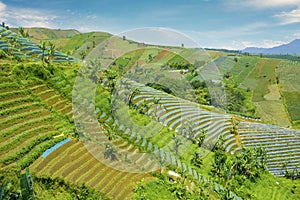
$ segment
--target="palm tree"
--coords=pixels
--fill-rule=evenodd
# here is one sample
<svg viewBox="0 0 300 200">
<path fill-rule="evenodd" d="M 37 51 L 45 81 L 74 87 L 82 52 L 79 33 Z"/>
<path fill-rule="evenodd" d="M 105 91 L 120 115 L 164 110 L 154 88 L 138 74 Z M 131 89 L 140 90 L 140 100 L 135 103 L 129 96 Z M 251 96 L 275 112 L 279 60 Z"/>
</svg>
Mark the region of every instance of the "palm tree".
<svg viewBox="0 0 300 200">
<path fill-rule="evenodd" d="M 112 161 L 118 160 L 117 157 L 116 153 L 117 153 L 116 149 L 111 145 L 110 144 L 106 144 L 104 155 L 104 158 L 109 159 Z"/>
<path fill-rule="evenodd" d="M 194 152 L 194 155 L 191 161 L 191 163 L 195 166 L 199 168 L 202 166 L 203 162 L 202 158 L 201 158 L 199 153 L 198 152 Z"/>
<path fill-rule="evenodd" d="M 162 98 L 158 98 L 154 97 L 153 102 L 153 103 L 155 107 L 155 109 L 153 113 L 155 114 L 151 115 L 158 121 L 159 121 L 159 118 L 158 113 L 157 115 L 159 109 L 164 109 L 164 108 L 163 104 L 160 103 L 161 99 Z"/>
<path fill-rule="evenodd" d="M 21 27 L 19 27 L 18 30 L 18 34 L 23 37 L 25 38 L 26 36 L 26 34 L 23 28 Z"/>
<path fill-rule="evenodd" d="M 48 57 L 48 59 L 49 61 L 53 59 L 55 52 L 55 44 L 54 43 L 49 41 L 48 45 L 49 43 Z"/>
<path fill-rule="evenodd" d="M 141 105 L 141 107 L 139 111 L 142 115 L 143 114 L 146 113 L 149 107 L 147 103 L 145 102 L 144 101 Z"/>
<path fill-rule="evenodd" d="M 42 54 L 41 59 L 44 64 L 45 56 L 46 46 L 46 42 L 44 41 L 42 41 L 39 46 L 39 47 L 42 51 Z"/>
<path fill-rule="evenodd" d="M 174 146 L 173 146 L 175 153 L 176 156 L 178 156 L 179 152 L 179 148 L 183 143 L 182 142 L 176 134 L 173 134 L 172 138 L 174 141 Z"/>
<path fill-rule="evenodd" d="M 135 88 L 131 95 L 130 94 L 129 101 L 129 106 L 132 106 L 133 102 L 133 100 L 134 96 L 140 93 L 140 89 L 139 88 Z"/>
<path fill-rule="evenodd" d="M 79 53 L 79 54 L 82 60 L 84 60 L 87 55 L 87 52 L 88 51 L 84 50 Z"/>
<path fill-rule="evenodd" d="M 106 123 L 104 123 L 105 128 L 106 126 L 105 133 L 108 137 L 108 138 L 110 141 L 116 138 L 117 137 L 116 132 L 116 127 L 113 127 Z"/>
<path fill-rule="evenodd" d="M 195 143 L 200 147 L 201 147 L 205 139 L 206 135 L 206 134 L 205 130 L 202 129 L 200 133 L 194 140 Z"/>
</svg>

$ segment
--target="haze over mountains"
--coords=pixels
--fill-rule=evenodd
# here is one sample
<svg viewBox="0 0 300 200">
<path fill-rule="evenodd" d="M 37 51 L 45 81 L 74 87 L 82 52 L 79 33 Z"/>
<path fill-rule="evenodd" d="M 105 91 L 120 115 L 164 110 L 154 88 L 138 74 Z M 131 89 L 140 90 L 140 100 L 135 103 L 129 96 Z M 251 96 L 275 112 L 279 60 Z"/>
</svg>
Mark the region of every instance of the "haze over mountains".
<svg viewBox="0 0 300 200">
<path fill-rule="evenodd" d="M 252 47 L 248 47 L 241 51 L 244 53 L 259 54 L 288 54 L 295 55 L 293 54 L 300 55 L 300 39 L 296 39 L 289 43 L 274 47 L 270 48 L 262 48 Z"/>
</svg>

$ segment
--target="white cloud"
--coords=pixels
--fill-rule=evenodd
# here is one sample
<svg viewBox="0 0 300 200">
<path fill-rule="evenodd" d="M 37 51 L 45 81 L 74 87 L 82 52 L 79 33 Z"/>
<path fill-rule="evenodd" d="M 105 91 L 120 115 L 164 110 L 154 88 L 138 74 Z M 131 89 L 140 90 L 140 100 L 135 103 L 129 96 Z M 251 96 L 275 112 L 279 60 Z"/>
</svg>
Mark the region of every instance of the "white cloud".
<svg viewBox="0 0 300 200">
<path fill-rule="evenodd" d="M 242 1 L 238 0 L 229 0 L 231 1 L 226 1 L 226 4 L 230 6 L 241 7 L 245 7 L 257 9 L 264 9 L 290 7 L 298 7 L 300 4 L 300 0 L 246 0 Z"/>
<path fill-rule="evenodd" d="M 298 6 L 300 4 L 300 0 L 249 0 L 245 1 L 245 3 L 246 5 L 251 6 L 257 8 L 270 8 L 279 7 L 294 6 Z"/>
<path fill-rule="evenodd" d="M 162 45 L 171 46 L 179 46 L 183 44 L 187 47 L 199 47 L 199 45 L 191 38 L 185 34 L 176 30 L 170 29 L 171 28 L 153 27 L 144 27 L 146 28 L 141 28 L 129 30 L 119 34 L 119 36 L 124 35 L 129 39 L 133 40 L 150 44 Z"/>
<path fill-rule="evenodd" d="M 300 38 L 300 31 L 296 32 L 292 35 L 292 36 L 296 38 Z"/>
<path fill-rule="evenodd" d="M 253 41 L 252 41 L 234 40 L 230 42 L 232 43 L 225 42 L 227 43 L 223 45 L 222 44 L 219 46 L 214 46 L 217 48 L 221 48 L 235 50 L 240 50 L 244 49 L 248 47 L 268 48 L 270 48 L 284 44 L 288 43 L 287 42 L 271 40 Z"/>
<path fill-rule="evenodd" d="M 0 12 L 3 12 L 6 8 L 6 5 L 0 1 Z M 1 16 L 1 13 L 0 14 Z"/>
<path fill-rule="evenodd" d="M 295 23 L 300 23 L 300 8 L 298 8 L 291 11 L 287 12 L 282 12 L 274 16 L 274 17 L 278 18 L 281 22 L 282 25 L 285 25 Z"/>
<path fill-rule="evenodd" d="M 263 40 L 263 41 L 256 42 L 250 41 L 243 41 L 241 42 L 241 46 L 243 46 L 243 48 L 250 47 L 268 48 L 270 48 L 281 45 L 287 43 L 282 41 L 267 40 Z"/>
<path fill-rule="evenodd" d="M 273 26 L 269 24 L 264 22 L 255 22 L 257 23 L 247 24 L 243 26 L 239 26 L 226 29 L 217 31 L 182 31 L 197 41 L 201 46 L 206 47 L 210 47 L 215 46 L 223 48 L 227 48 L 230 46 L 220 46 L 219 44 L 225 41 L 227 41 L 227 43 L 235 38 L 240 38 L 246 36 L 254 36 L 258 34 L 261 34 L 268 27 L 269 27 Z M 238 49 L 242 48 L 241 43 L 237 44 L 232 44 L 229 49 Z"/>
<path fill-rule="evenodd" d="M 5 21 L 9 26 L 19 27 L 17 26 L 28 27 L 46 27 L 53 28 L 56 26 L 53 24 L 53 20 L 57 17 L 52 13 L 48 11 L 28 8 L 21 8 L 11 7 L 6 5 L 2 2 L 0 2 L 0 16 L 4 22 Z"/>
</svg>

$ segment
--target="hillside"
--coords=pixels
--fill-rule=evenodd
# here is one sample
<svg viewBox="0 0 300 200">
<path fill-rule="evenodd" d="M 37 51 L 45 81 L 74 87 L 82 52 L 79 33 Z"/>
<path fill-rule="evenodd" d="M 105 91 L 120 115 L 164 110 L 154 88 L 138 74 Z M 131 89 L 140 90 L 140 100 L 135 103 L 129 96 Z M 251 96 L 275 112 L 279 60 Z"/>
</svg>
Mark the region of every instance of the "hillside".
<svg viewBox="0 0 300 200">
<path fill-rule="evenodd" d="M 84 199 L 81 195 L 104 199 L 139 199 L 143 197 L 151 199 L 197 199 L 201 197 L 207 199 L 300 199 L 299 169 L 300 157 L 300 132 L 291 128 L 299 128 L 299 85 L 300 62 L 243 55 L 236 52 L 203 51 L 176 47 L 164 47 L 142 44 L 100 32 L 82 33 L 72 30 L 66 31 L 42 29 L 40 37 L 55 42 L 66 40 L 58 47 L 63 51 L 74 51 L 73 55 L 81 59 L 76 59 L 56 50 L 51 58 L 50 48 L 45 49 L 26 38 L 1 27 L 1 40 L 4 45 L 0 46 L 0 119 L 0 172 L 6 180 L 14 183 L 14 187 L 1 187 L 6 185 L 0 178 L 0 189 L 16 192 L 21 188 L 16 185 L 19 175 L 29 168 L 37 184 L 35 188 L 37 197 L 63 196 L 67 199 L 77 198 Z M 63 185 L 63 191 L 54 186 L 52 191 L 47 190 L 49 184 Z M 169 178 L 169 170 L 178 177 Z M 39 28 L 34 30 L 38 37 Z M 84 59 L 88 66 L 79 60 Z"/>
<path fill-rule="evenodd" d="M 270 48 L 264 48 L 248 47 L 242 50 L 243 53 L 260 54 L 284 54 L 282 55 L 288 54 L 295 55 L 293 54 L 300 55 L 300 39 L 296 39 L 287 44 L 285 44 L 278 46 Z"/>
<path fill-rule="evenodd" d="M 24 28 L 24 32 L 29 35 L 31 41 L 38 44 L 42 41 L 52 41 L 55 45 L 57 50 L 61 51 L 66 54 L 71 55 L 79 59 L 81 59 L 80 53 L 85 52 L 87 55 L 95 46 L 99 44 L 106 39 L 112 35 L 104 32 L 99 32 L 81 33 L 76 30 L 62 30 L 58 29 L 38 28 Z M 13 28 L 11 30 L 16 33 L 18 33 L 19 29 Z"/>
</svg>

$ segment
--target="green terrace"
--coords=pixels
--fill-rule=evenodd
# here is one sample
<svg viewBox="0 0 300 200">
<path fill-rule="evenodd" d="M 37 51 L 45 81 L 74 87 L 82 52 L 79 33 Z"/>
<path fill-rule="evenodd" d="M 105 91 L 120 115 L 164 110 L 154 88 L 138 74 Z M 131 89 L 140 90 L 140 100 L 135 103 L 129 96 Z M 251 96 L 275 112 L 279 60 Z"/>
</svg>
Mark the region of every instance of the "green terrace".
<svg viewBox="0 0 300 200">
<path fill-rule="evenodd" d="M 48 57 L 53 57 L 51 60 L 54 62 L 73 62 L 76 60 L 75 59 L 65 54 L 55 50 L 54 51 L 51 56 L 49 53 L 50 48 L 48 47 L 43 47 L 30 41 L 30 40 L 19 35 L 3 27 L 0 27 L 0 50 L 2 50 L 8 54 L 18 58 L 33 58 L 39 60 Z"/>
<path fill-rule="evenodd" d="M 299 131 L 287 129 L 272 125 L 268 125 L 259 123 L 255 123 L 241 122 L 239 125 L 239 132 L 241 140 L 244 145 L 249 147 L 254 146 L 261 146 L 265 148 L 267 152 L 268 158 L 267 162 L 269 171 L 273 173 L 274 175 L 283 176 L 285 175 L 285 167 L 290 170 L 299 169 L 300 155 L 299 148 L 300 150 L 300 133 Z"/>
</svg>

